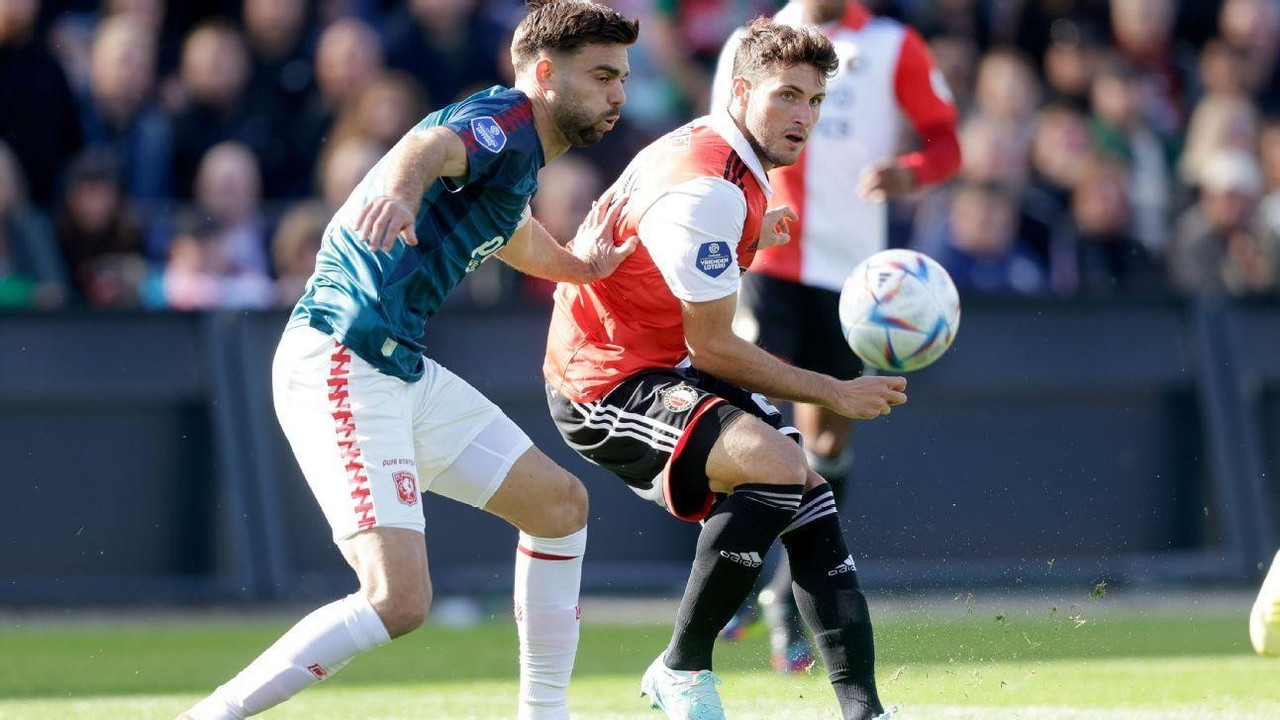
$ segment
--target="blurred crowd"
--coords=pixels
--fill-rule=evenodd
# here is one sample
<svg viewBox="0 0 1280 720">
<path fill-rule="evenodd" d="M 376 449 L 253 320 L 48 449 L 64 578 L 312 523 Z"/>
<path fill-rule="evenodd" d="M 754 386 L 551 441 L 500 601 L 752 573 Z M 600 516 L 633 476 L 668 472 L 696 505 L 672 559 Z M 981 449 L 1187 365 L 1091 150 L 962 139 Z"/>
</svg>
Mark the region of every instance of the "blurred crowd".
<svg viewBox="0 0 1280 720">
<path fill-rule="evenodd" d="M 266 308 L 291 306 L 303 289 L 329 216 L 377 159 L 424 114 L 487 86 L 512 82 L 507 50 L 511 30 L 525 12 L 520 0 L 0 0 L 0 307 Z M 891 205 L 891 243 L 931 253 L 970 292 L 1036 295 L 1187 293 L 1212 297 L 1267 294 L 1280 288 L 1280 0 L 899 0 L 865 3 L 871 11 L 909 22 L 923 33 L 961 111 L 962 170 L 956 180 Z M 767 0 L 619 0 L 610 4 L 643 21 L 622 123 L 602 143 L 559 159 L 544 170 L 533 211 L 555 236 L 567 240 L 597 194 L 649 140 L 706 111 L 710 79 L 722 44 L 736 26 L 781 4 Z M 547 297 L 547 286 L 487 262 L 466 285 L 461 302 L 485 305 Z"/>
</svg>

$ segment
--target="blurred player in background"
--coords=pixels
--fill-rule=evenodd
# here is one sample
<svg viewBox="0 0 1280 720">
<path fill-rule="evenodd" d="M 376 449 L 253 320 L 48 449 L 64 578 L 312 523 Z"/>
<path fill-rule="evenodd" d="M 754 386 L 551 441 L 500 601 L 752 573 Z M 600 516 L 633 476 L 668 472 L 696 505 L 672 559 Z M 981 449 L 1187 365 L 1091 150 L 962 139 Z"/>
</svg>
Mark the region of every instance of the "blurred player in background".
<svg viewBox="0 0 1280 720">
<path fill-rule="evenodd" d="M 855 266 L 872 254 L 887 247 L 887 209 L 884 201 L 951 177 L 960 166 L 955 107 L 941 72 L 935 68 L 919 33 L 892 20 L 872 17 L 860 3 L 850 0 L 793 0 L 774 17 L 777 22 L 793 26 L 814 25 L 830 38 L 839 57 L 839 68 L 829 83 L 821 117 L 798 161 L 770 172 L 775 204 L 791 206 L 799 217 L 790 227 L 791 243 L 762 250 L 742 286 L 742 306 L 735 327 L 742 336 L 793 365 L 846 380 L 858 377 L 864 368 L 842 337 L 837 309 L 840 288 Z M 838 504 L 853 462 L 848 449 L 852 420 L 819 404 L 795 404 L 795 423 L 805 440 L 811 466 L 832 485 Z M 781 562 L 760 599 L 770 631 L 773 666 L 780 671 L 801 671 L 813 661 L 796 613 L 789 564 Z M 733 62 L 742 30 L 728 41 L 718 64 L 712 95 L 712 112 L 725 108 L 732 100 Z M 905 116 L 923 143 L 923 150 L 895 157 Z M 750 604 L 726 627 L 726 637 L 736 639 L 755 613 Z"/>
<path fill-rule="evenodd" d="M 801 402 L 820 403 L 843 416 L 873 419 L 906 400 L 903 378 L 869 377 L 847 381 L 790 366 L 735 335 L 732 329 L 740 277 L 759 249 L 786 241 L 786 207 L 765 212 L 771 190 L 767 170 L 795 163 L 817 120 L 829 77 L 837 71 L 837 54 L 823 34 L 759 19 L 748 28 L 735 58 L 731 102 L 714 113 L 667 134 L 639 153 L 604 198 L 626 200 L 615 234 L 620 241 L 641 243 L 612 276 L 585 285 L 558 285 L 544 368 L 551 414 L 567 444 L 682 520 L 703 521 L 693 565 L 668 648 L 651 663 L 640 685 L 655 707 L 680 720 L 716 720 L 724 717 L 712 664 L 713 642 L 759 578 L 763 556 L 780 535 L 790 552 L 800 612 L 817 639 L 845 719 L 864 720 L 884 713 L 875 687 L 872 627 L 828 484 L 809 468 L 792 428 L 782 428 L 781 415 L 760 393 Z"/>
<path fill-rule="evenodd" d="M 511 43 L 516 88 L 493 87 L 432 114 L 405 135 L 359 184 L 331 221 L 306 292 L 293 311 L 274 360 L 273 387 L 278 417 L 342 553 L 359 578 L 360 590 L 305 617 L 247 668 L 181 717 L 190 720 L 238 720 L 265 710 L 335 673 L 353 657 L 420 627 L 431 601 L 421 494 L 426 489 L 496 514 L 520 529 L 516 558 L 515 613 L 520 639 L 521 674 L 518 718 L 569 720 L 566 692 L 577 647 L 579 581 L 586 538 L 587 498 L 581 483 L 546 457 L 490 400 L 427 356 L 417 339 L 450 290 L 491 255 L 540 278 L 584 283 L 609 274 L 636 245 L 614 243 L 611 228 L 619 208 L 594 211 L 567 251 L 528 215 L 539 168 L 571 147 L 593 144 L 614 127 L 625 99 L 622 84 L 629 72 L 627 49 L 636 39 L 639 24 L 604 6 L 583 2 L 533 0 Z"/>
</svg>

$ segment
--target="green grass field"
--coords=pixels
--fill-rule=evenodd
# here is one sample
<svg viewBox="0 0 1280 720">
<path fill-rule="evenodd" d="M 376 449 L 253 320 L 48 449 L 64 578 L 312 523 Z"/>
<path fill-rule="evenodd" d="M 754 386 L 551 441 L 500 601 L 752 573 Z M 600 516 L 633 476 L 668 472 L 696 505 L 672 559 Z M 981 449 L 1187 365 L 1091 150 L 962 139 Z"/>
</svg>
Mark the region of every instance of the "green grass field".
<svg viewBox="0 0 1280 720">
<path fill-rule="evenodd" d="M 877 621 L 880 688 L 886 700 L 904 706 L 903 718 L 1084 719 L 1280 718 L 1280 661 L 1254 657 L 1247 644 L 1245 610 L 1170 608 L 1144 613 L 1083 600 L 1077 607 L 1029 606 L 1008 612 L 963 604 L 933 616 L 906 608 L 879 612 Z M 287 622 L 219 620 L 204 623 L 176 621 L 89 626 L 81 623 L 0 629 L 0 720 L 65 720 L 71 718 L 168 720 L 240 668 L 288 626 Z M 432 626 L 354 661 L 340 675 L 261 717 L 280 720 L 509 718 L 513 713 L 516 668 L 514 626 L 493 621 L 463 630 Z M 571 696 L 576 718 L 660 720 L 636 694 L 640 673 L 667 641 L 667 624 L 611 625 L 588 623 L 585 627 Z M 721 645 L 716 658 L 730 718 L 836 718 L 835 703 L 821 674 L 783 678 L 766 671 L 765 638 L 757 636 L 737 645 Z"/>
</svg>

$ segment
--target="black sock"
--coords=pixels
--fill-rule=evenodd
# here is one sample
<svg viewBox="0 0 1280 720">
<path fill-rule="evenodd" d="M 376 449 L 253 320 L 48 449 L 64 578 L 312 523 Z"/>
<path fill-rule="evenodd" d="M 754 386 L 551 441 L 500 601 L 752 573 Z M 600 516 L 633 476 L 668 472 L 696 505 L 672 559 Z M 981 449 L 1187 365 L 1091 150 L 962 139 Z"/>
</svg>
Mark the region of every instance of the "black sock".
<svg viewBox="0 0 1280 720">
<path fill-rule="evenodd" d="M 764 556 L 782 529 L 794 518 L 803 487 L 796 485 L 743 484 L 717 505 L 703 524 L 691 573 L 678 612 L 673 636 L 665 655 L 666 667 L 678 670 L 712 670 L 712 650 L 716 636 L 749 594 L 760 572 Z"/>
<path fill-rule="evenodd" d="M 876 688 L 874 672 L 874 641 L 868 606 L 859 586 L 855 566 L 841 531 L 835 500 L 829 487 L 819 486 L 805 494 L 795 519 L 781 535 L 791 563 L 796 601 L 802 617 L 813 633 L 845 720 L 866 720 L 884 712 Z"/>
<path fill-rule="evenodd" d="M 811 465 L 829 484 L 834 494 L 837 510 L 843 501 L 846 482 L 852 463 L 848 454 L 844 453 L 835 457 L 808 454 Z M 795 604 L 792 585 L 793 581 L 789 558 L 784 547 L 782 557 L 766 587 L 773 601 L 791 605 Z"/>
</svg>

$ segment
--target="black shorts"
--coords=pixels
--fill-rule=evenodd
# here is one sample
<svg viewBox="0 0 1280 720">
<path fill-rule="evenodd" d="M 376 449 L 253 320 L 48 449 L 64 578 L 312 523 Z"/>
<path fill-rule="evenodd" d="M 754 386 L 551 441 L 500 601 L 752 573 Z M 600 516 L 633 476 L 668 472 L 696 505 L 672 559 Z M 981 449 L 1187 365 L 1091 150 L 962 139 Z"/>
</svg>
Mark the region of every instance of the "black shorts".
<svg viewBox="0 0 1280 720">
<path fill-rule="evenodd" d="M 759 393 L 753 393 L 692 368 L 643 371 L 624 380 L 598 401 L 580 403 L 569 400 L 547 384 L 547 395 L 551 416 L 566 443 L 586 459 L 616 474 L 641 496 L 659 504 L 681 520 L 699 521 L 706 517 L 715 499 L 706 476 L 706 461 L 715 442 L 726 427 L 745 413 L 756 417 L 800 442 L 800 436 L 794 427 L 784 427 L 781 413 Z"/>
<path fill-rule="evenodd" d="M 811 287 L 759 273 L 748 273 L 743 279 L 740 291 L 741 310 L 749 314 L 759 334 L 751 340 L 768 352 L 800 368 L 829 375 L 841 380 L 851 380 L 864 374 L 863 362 L 851 351 L 842 333 L 838 310 L 839 293 L 821 288 Z"/>
</svg>

